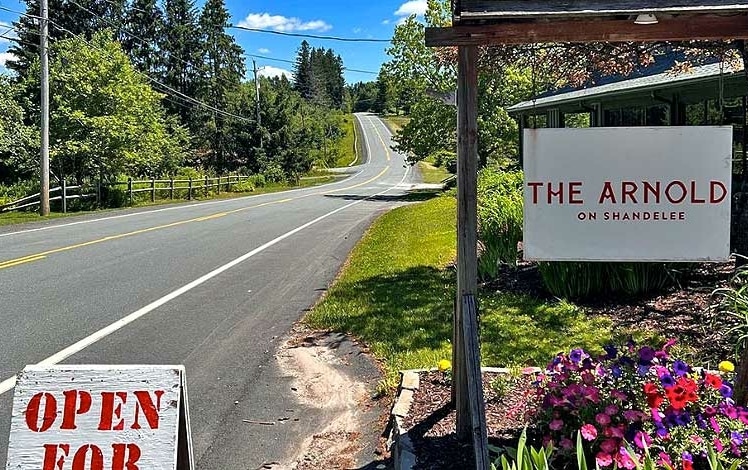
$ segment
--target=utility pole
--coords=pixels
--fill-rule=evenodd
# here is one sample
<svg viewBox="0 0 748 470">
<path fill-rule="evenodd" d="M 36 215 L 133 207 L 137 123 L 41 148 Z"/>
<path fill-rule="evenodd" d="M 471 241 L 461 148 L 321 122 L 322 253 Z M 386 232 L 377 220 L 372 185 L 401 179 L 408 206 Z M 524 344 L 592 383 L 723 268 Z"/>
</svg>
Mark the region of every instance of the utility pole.
<svg viewBox="0 0 748 470">
<path fill-rule="evenodd" d="M 255 86 L 256 96 L 256 118 L 258 129 L 260 133 L 260 148 L 263 149 L 263 141 L 261 125 L 260 99 L 260 84 L 258 76 L 258 71 L 256 62 L 253 58 L 253 66 Z"/>
<path fill-rule="evenodd" d="M 40 15 L 40 54 L 41 76 L 41 144 L 40 167 L 41 184 L 40 193 L 40 216 L 48 216 L 50 212 L 49 193 L 49 92 L 49 74 L 48 51 L 48 0 L 41 0 Z"/>
</svg>

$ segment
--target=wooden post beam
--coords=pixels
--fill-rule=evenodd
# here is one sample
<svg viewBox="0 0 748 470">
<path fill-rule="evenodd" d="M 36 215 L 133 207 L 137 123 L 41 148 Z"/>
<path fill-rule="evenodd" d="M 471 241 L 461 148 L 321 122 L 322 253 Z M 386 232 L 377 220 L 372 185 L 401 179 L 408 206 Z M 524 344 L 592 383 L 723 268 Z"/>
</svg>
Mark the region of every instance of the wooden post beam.
<svg viewBox="0 0 748 470">
<path fill-rule="evenodd" d="M 476 308 L 466 308 L 464 300 L 467 296 L 473 299 L 477 297 L 477 180 L 478 158 L 477 101 L 478 78 L 477 65 L 477 48 L 473 46 L 459 47 L 458 58 L 458 213 L 457 295 L 453 328 L 453 397 L 456 410 L 457 432 L 459 440 L 481 444 L 473 442 L 476 431 L 474 423 L 482 423 L 476 413 L 484 413 L 482 393 L 476 393 L 474 384 L 469 387 L 469 371 L 480 370 L 477 328 L 468 328 L 470 338 L 465 337 L 465 325 L 477 325 Z M 478 469 L 487 470 L 481 461 L 477 461 Z"/>
<path fill-rule="evenodd" d="M 452 46 L 545 43 L 629 42 L 645 42 L 707 40 L 748 39 L 748 15 L 740 14 L 731 16 L 699 15 L 662 18 L 657 24 L 645 25 L 635 25 L 633 20 L 603 19 L 534 21 L 503 21 L 495 23 L 478 25 L 460 25 L 451 27 L 426 29 L 426 44 L 431 47 Z"/>
</svg>

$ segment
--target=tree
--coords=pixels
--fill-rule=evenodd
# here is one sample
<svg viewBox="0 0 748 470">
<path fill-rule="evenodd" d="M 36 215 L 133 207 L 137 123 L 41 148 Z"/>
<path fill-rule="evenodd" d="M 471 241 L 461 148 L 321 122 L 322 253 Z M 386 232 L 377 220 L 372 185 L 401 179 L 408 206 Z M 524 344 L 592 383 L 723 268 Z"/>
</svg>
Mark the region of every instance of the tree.
<svg viewBox="0 0 748 470">
<path fill-rule="evenodd" d="M 127 53 L 134 66 L 142 72 L 155 75 L 162 73 L 162 63 L 159 52 L 159 46 L 162 42 L 162 36 L 164 32 L 164 18 L 163 13 L 157 4 L 157 0 L 133 0 L 127 12 L 125 23 L 125 28 L 128 32 L 123 34 L 122 43 L 123 50 Z"/>
<path fill-rule="evenodd" d="M 124 8 L 125 0 L 48 0 L 50 25 L 49 30 L 50 42 L 82 34 L 89 39 L 96 31 L 111 27 L 118 29 L 123 23 Z M 14 59 L 8 61 L 6 65 L 8 69 L 15 71 L 20 82 L 27 75 L 29 66 L 39 54 L 39 30 L 38 21 L 34 18 L 40 15 L 40 0 L 26 0 L 27 7 L 26 11 L 27 15 L 23 15 L 13 24 L 17 33 L 17 39 L 9 49 Z"/>
<path fill-rule="evenodd" d="M 313 97 L 314 84 L 313 86 L 313 73 L 311 59 L 311 55 L 312 51 L 308 42 L 304 39 L 297 53 L 297 58 L 294 67 L 293 74 L 294 88 L 304 99 L 311 100 Z"/>
<path fill-rule="evenodd" d="M 194 98 L 201 89 L 203 76 L 203 48 L 201 44 L 195 9 L 193 0 L 165 0 L 165 19 L 164 32 L 160 46 L 163 62 L 162 79 L 163 83 L 176 92 Z M 195 104 L 188 99 L 176 98 L 172 101 L 165 104 L 169 112 L 180 117 L 181 123 L 188 126 L 194 131 L 199 131 L 201 123 L 195 120 Z"/>
<path fill-rule="evenodd" d="M 162 96 L 151 89 L 143 75 L 137 72 L 109 31 L 94 34 L 89 42 L 82 36 L 57 42 L 53 45 L 50 66 L 50 87 L 55 90 L 50 103 L 51 169 L 59 176 L 74 176 L 77 181 L 100 177 L 111 179 L 121 174 L 140 176 L 157 176 L 173 172 L 183 161 L 188 135 L 184 129 L 167 118 L 160 103 Z M 38 60 L 32 64 L 28 87 L 38 88 Z"/>
<path fill-rule="evenodd" d="M 236 42 L 233 36 L 224 33 L 229 24 L 230 16 L 225 6 L 224 0 L 207 0 L 199 21 L 203 50 L 204 74 L 201 82 L 200 97 L 214 108 L 223 110 L 227 108 L 231 94 L 237 91 L 245 72 L 245 66 L 243 56 L 244 51 Z M 224 117 L 215 112 L 208 111 L 208 115 L 203 114 L 206 123 L 201 134 L 210 145 L 212 152 L 211 164 L 219 174 L 223 171 L 227 148 L 232 146 L 227 141 L 231 139 L 232 135 Z"/>
<path fill-rule="evenodd" d="M 0 75 L 0 183 L 6 183 L 10 184 L 29 178 L 38 173 L 38 165 L 39 133 L 37 129 L 24 124 L 24 111 L 16 97 L 17 93 L 17 87 L 11 83 L 8 77 Z"/>
</svg>

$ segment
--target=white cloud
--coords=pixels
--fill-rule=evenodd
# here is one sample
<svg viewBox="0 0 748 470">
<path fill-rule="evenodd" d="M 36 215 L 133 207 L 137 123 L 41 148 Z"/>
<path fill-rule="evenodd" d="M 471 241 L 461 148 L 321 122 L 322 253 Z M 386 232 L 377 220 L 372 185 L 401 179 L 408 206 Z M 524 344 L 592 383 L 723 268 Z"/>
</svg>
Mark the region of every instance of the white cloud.
<svg viewBox="0 0 748 470">
<path fill-rule="evenodd" d="M 262 77 L 276 77 L 285 76 L 289 79 L 293 78 L 292 77 L 292 72 L 288 71 L 288 70 L 271 66 L 263 66 L 257 73 Z"/>
<path fill-rule="evenodd" d="M 8 60 L 11 60 L 15 58 L 14 55 L 8 52 L 4 52 L 0 53 L 0 68 L 5 68 L 5 65 Z"/>
<path fill-rule="evenodd" d="M 330 30 L 332 26 L 322 20 L 304 21 L 298 18 L 279 15 L 272 15 L 268 13 L 250 13 L 246 18 L 239 23 L 239 26 L 256 29 L 269 29 L 280 32 L 307 31 L 317 31 L 322 32 Z"/>
<path fill-rule="evenodd" d="M 382 24 L 385 25 L 389 25 L 391 21 L 388 19 L 386 19 L 382 21 Z"/>
<path fill-rule="evenodd" d="M 409 0 L 401 5 L 395 13 L 396 16 L 407 17 L 412 15 L 423 16 L 427 9 L 427 0 Z"/>
<path fill-rule="evenodd" d="M 256 51 L 261 54 L 269 54 L 271 51 L 269 49 L 265 48 L 260 48 Z"/>
<path fill-rule="evenodd" d="M 352 30 L 354 34 L 358 34 L 362 32 L 363 31 L 362 28 L 358 27 L 354 27 L 356 28 L 352 28 L 354 29 Z"/>
</svg>

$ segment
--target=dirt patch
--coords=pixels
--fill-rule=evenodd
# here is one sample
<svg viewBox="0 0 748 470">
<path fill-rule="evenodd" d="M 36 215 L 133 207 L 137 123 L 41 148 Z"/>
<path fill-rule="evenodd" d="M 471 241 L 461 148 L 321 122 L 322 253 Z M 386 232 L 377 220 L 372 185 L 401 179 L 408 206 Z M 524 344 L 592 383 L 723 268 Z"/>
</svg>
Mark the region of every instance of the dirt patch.
<svg viewBox="0 0 748 470">
<path fill-rule="evenodd" d="M 294 377 L 292 388 L 301 404 L 322 412 L 321 422 L 325 425 L 316 433 L 302 442 L 293 457 L 270 468 L 277 469 L 309 470 L 330 469 L 349 469 L 358 468 L 361 455 L 369 443 L 361 430 L 371 426 L 371 414 L 377 406 L 372 399 L 367 382 L 345 369 L 353 367 L 351 358 L 355 344 L 343 335 L 297 329 L 292 338 L 278 351 L 277 360 L 283 373 Z"/>
</svg>

